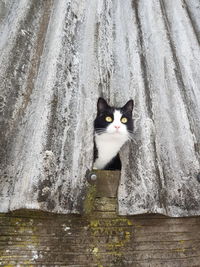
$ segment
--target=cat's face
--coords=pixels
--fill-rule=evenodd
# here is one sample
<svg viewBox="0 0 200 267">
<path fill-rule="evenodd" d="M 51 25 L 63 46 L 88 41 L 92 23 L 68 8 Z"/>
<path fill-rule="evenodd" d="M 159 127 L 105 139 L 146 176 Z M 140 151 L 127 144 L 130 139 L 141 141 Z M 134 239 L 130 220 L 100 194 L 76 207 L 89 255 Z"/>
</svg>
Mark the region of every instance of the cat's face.
<svg viewBox="0 0 200 267">
<path fill-rule="evenodd" d="M 128 139 L 128 137 L 133 131 L 133 123 L 132 116 L 133 104 L 133 100 L 129 100 L 122 108 L 115 108 L 108 105 L 106 101 L 102 98 L 98 98 L 97 109 L 97 116 L 94 122 L 95 133 L 99 135 L 104 134 L 108 134 L 114 137 L 127 136 Z"/>
</svg>

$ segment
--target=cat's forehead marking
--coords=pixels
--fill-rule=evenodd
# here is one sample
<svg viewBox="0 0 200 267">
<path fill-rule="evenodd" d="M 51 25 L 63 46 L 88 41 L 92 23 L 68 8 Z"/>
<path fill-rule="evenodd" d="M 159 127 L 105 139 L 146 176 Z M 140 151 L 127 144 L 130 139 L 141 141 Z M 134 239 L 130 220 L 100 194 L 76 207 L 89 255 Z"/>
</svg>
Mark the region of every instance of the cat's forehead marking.
<svg viewBox="0 0 200 267">
<path fill-rule="evenodd" d="M 122 114 L 119 110 L 115 110 L 114 113 L 114 121 L 116 122 L 120 122 L 122 115 Z"/>
</svg>

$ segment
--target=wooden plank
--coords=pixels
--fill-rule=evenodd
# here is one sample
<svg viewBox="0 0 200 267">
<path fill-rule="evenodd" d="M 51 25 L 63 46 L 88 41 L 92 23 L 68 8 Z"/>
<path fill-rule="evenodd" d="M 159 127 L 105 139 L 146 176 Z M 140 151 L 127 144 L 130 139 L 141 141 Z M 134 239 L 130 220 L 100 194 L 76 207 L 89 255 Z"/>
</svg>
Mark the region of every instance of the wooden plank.
<svg viewBox="0 0 200 267">
<path fill-rule="evenodd" d="M 145 213 L 157 213 L 179 217 L 200 214 L 200 185 L 198 180 L 200 167 L 200 79 L 199 72 L 200 66 L 199 31 L 199 0 L 128 0 L 124 1 L 100 0 L 89 1 L 83 0 L 45 0 L 41 1 L 25 0 L 0 1 L 0 130 L 0 212 L 6 212 L 25 208 L 65 214 L 89 212 L 92 208 L 82 203 L 88 189 L 85 174 L 92 169 L 94 132 L 93 125 L 96 114 L 96 104 L 99 96 L 106 98 L 111 105 L 123 106 L 129 98 L 134 98 L 134 133 L 130 141 L 120 151 L 122 169 L 118 193 L 118 210 L 121 215 L 131 215 Z M 117 186 L 114 176 L 108 180 L 105 173 L 97 184 L 99 197 L 105 192 L 104 197 L 112 197 L 116 194 Z"/>
<path fill-rule="evenodd" d="M 95 172 L 97 176 L 97 184 L 96 182 L 97 190 L 97 197 L 116 197 L 117 195 L 118 188 L 120 177 L 121 172 L 119 171 L 107 171 L 99 170 L 101 171 L 95 170 Z"/>
<path fill-rule="evenodd" d="M 20 266 L 38 265 L 46 266 L 51 265 L 58 266 L 62 265 L 70 267 L 81 266 L 99 266 L 104 267 L 113 266 L 117 267 L 138 266 L 150 267 L 161 266 L 173 267 L 190 266 L 199 266 L 200 258 L 199 247 L 200 249 L 200 217 L 184 218 L 171 218 L 158 215 L 118 216 L 113 210 L 115 198 L 98 198 L 95 199 L 95 207 L 93 212 L 86 216 L 52 214 L 41 212 L 23 210 L 12 213 L 0 215 L 0 261 L 1 265 Z M 103 211 L 101 207 L 105 203 Z M 109 216 L 105 217 L 106 212 Z M 112 204 L 109 204 L 109 199 Z"/>
</svg>

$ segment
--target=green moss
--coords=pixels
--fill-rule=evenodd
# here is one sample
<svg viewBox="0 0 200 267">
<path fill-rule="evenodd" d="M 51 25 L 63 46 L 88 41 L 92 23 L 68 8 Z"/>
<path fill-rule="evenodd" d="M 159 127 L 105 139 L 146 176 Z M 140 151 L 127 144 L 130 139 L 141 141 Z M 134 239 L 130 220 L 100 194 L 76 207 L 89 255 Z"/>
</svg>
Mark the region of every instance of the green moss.
<svg viewBox="0 0 200 267">
<path fill-rule="evenodd" d="M 177 249 L 172 249 L 173 251 L 178 252 L 185 252 L 185 249 L 183 248 L 179 248 Z"/>
<path fill-rule="evenodd" d="M 12 266 L 16 266 L 15 260 L 12 260 L 19 258 L 21 261 L 21 255 L 16 254 L 16 251 L 25 249 L 26 250 L 28 246 L 32 245 L 31 246 L 36 248 L 39 247 L 40 241 L 38 240 L 37 229 L 34 225 L 32 220 L 19 218 L 15 217 L 10 217 L 6 214 L 3 216 L 8 218 L 7 223 L 8 228 L 4 231 L 6 235 L 8 231 L 9 239 L 9 247 L 5 246 L 4 247 L 4 255 L 0 255 L 0 262 L 2 262 L 5 264 L 2 266 L 6 266 L 8 267 Z M 31 266 L 32 260 L 30 259 L 25 258 L 23 262 L 23 264 L 25 264 L 29 266 Z M 30 235 L 30 238 L 26 240 L 23 239 L 23 236 L 27 234 L 26 233 Z M 10 227 L 12 227 L 12 231 L 10 234 Z M 18 238 L 17 243 L 16 241 L 16 237 Z"/>
<path fill-rule="evenodd" d="M 84 214 L 88 214 L 92 212 L 93 211 L 94 203 L 96 195 L 96 185 L 89 185 L 87 191 L 86 197 L 84 201 Z"/>
<path fill-rule="evenodd" d="M 97 255 L 99 250 L 96 246 L 94 249 L 93 247 L 92 253 L 95 255 Z"/>
<path fill-rule="evenodd" d="M 91 219 L 90 222 L 90 226 L 91 234 L 93 237 L 92 252 L 96 259 L 96 262 L 97 266 L 102 266 L 102 262 L 104 262 L 105 253 L 102 254 L 101 251 L 106 251 L 106 255 L 113 256 L 114 263 L 123 263 L 124 259 L 124 255 L 123 252 L 128 242 L 130 242 L 132 235 L 131 228 L 130 226 L 134 224 L 128 219 L 119 217 L 120 218 L 107 219 L 101 220 L 103 219 L 97 220 L 99 219 Z M 104 236 L 108 239 L 107 240 L 104 244 L 98 242 L 98 237 L 100 236 Z"/>
<path fill-rule="evenodd" d="M 91 220 L 90 223 L 90 227 L 92 228 L 100 226 L 99 225 L 99 220 Z"/>
</svg>

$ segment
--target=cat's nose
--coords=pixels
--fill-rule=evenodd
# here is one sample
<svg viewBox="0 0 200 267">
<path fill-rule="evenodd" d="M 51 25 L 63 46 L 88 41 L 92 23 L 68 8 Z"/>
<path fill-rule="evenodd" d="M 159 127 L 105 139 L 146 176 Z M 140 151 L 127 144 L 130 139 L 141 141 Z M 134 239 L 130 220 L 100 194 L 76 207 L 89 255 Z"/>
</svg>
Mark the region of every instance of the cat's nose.
<svg viewBox="0 0 200 267">
<path fill-rule="evenodd" d="M 116 125 L 114 126 L 117 130 L 118 129 L 121 127 Z"/>
</svg>

